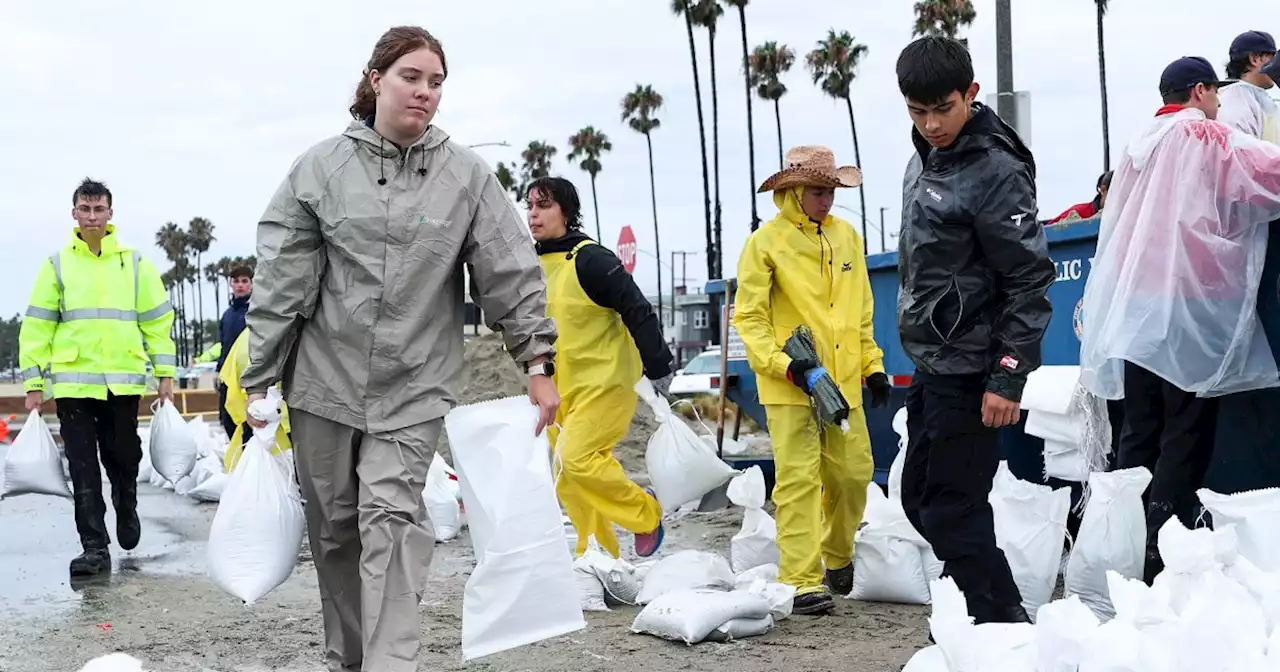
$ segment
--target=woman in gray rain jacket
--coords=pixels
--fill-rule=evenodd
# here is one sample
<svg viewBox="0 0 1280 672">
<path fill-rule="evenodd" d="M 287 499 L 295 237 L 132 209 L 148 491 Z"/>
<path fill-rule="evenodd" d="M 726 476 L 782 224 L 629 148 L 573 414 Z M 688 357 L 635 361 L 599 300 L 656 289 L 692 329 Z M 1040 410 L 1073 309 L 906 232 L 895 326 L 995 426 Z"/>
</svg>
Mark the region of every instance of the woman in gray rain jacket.
<svg viewBox="0 0 1280 672">
<path fill-rule="evenodd" d="M 258 225 L 256 289 L 246 322 L 250 333 L 250 363 L 240 379 L 252 402 L 274 383 L 283 381 L 322 602 L 329 670 L 396 672 L 415 670 L 421 624 L 419 610 L 435 540 L 420 496 L 445 413 L 455 404 L 463 370 L 464 263 L 485 317 L 502 336 L 513 359 L 530 372 L 529 397 L 540 408 L 541 428 L 553 419 L 560 400 L 548 373 L 557 331 L 546 313 L 544 279 L 532 240 L 489 166 L 432 124 L 448 69 L 440 43 L 419 27 L 392 28 L 377 43 L 350 110 L 355 120 L 341 136 L 323 141 L 298 158 Z"/>
</svg>

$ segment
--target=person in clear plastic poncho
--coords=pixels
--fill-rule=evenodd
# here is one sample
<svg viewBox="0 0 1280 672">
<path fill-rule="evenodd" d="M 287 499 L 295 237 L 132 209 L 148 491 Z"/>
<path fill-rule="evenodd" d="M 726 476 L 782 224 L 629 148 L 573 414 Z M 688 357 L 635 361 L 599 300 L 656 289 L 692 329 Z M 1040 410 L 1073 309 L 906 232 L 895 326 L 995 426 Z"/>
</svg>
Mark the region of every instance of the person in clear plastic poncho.
<svg viewBox="0 0 1280 672">
<path fill-rule="evenodd" d="M 1083 298 L 1082 383 L 1091 393 L 1109 399 L 1124 399 L 1125 417 L 1118 467 L 1147 466 L 1154 472 L 1150 488 L 1148 580 L 1161 569 L 1154 543 L 1159 527 L 1175 514 L 1188 526 L 1194 525 L 1195 495 L 1212 456 L 1218 395 L 1280 385 L 1277 366 L 1257 318 L 1255 307 L 1271 220 L 1280 217 L 1280 148 L 1217 122 L 1219 79 L 1207 59 L 1183 57 L 1166 68 L 1160 84 L 1165 104 L 1129 146 L 1114 176 L 1102 222 L 1094 265 Z"/>
</svg>

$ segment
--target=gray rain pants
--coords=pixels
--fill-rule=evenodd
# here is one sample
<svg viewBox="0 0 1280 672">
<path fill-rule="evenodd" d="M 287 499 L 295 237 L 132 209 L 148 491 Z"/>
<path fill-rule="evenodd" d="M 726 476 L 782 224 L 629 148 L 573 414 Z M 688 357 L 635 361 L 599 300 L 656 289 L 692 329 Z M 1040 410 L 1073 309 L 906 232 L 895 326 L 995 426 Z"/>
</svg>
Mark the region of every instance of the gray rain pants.
<svg viewBox="0 0 1280 672">
<path fill-rule="evenodd" d="M 305 498 L 309 537 L 321 595 L 327 663 L 331 672 L 415 672 L 420 644 L 421 620 L 419 609 L 434 548 L 434 532 L 427 516 L 422 496 L 431 457 L 443 426 L 442 419 L 386 433 L 373 434 L 290 408 L 291 431 L 301 488 Z"/>
</svg>

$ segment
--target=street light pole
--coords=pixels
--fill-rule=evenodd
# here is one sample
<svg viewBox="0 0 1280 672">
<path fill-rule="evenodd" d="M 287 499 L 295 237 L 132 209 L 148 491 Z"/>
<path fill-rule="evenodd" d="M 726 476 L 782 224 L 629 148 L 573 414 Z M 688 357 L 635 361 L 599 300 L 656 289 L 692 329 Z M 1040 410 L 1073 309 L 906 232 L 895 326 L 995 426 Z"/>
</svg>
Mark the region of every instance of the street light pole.
<svg viewBox="0 0 1280 672">
<path fill-rule="evenodd" d="M 888 208 L 884 207 L 880 207 L 880 237 L 882 252 L 887 251 L 886 244 L 885 221 L 885 214 Z"/>
<path fill-rule="evenodd" d="M 506 147 L 510 147 L 509 143 L 505 141 L 499 141 L 497 142 L 487 142 L 468 145 L 467 147 L 472 149 L 481 147 L 494 146 Z"/>
<path fill-rule="evenodd" d="M 1014 83 L 1012 53 L 1012 37 L 1011 0 L 996 0 L 996 54 L 997 76 L 997 113 L 1007 123 L 1016 127 L 1017 120 L 1016 101 L 1014 95 Z"/>
</svg>

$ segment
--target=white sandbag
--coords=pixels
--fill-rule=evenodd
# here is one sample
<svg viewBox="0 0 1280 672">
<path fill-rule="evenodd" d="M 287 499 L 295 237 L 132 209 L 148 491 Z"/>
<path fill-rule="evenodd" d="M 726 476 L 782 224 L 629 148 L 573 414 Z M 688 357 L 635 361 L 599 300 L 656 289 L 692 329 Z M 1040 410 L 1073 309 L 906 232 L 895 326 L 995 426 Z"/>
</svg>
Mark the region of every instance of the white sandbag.
<svg viewBox="0 0 1280 672">
<path fill-rule="evenodd" d="M 648 475 L 658 500 L 665 512 L 674 511 L 686 503 L 700 498 L 733 478 L 737 473 L 717 456 L 714 446 L 701 439 L 657 394 L 648 379 L 642 378 L 635 386 L 636 392 L 652 409 L 659 426 L 648 442 L 645 460 Z"/>
<path fill-rule="evenodd" d="M 1267 669 L 1280 669 L 1280 628 L 1276 628 L 1272 633 L 1268 641 L 1268 646 L 1267 657 L 1268 665 Z"/>
<path fill-rule="evenodd" d="M 945 654 L 940 646 L 932 645 L 916 652 L 900 672 L 951 672 Z"/>
<path fill-rule="evenodd" d="M 112 653 L 89 661 L 79 672 L 143 672 L 143 665 L 141 661 L 125 653 Z"/>
<path fill-rule="evenodd" d="M 726 592 L 711 590 L 684 589 L 665 593 L 648 604 L 635 619 L 632 626 L 632 632 L 652 635 L 674 641 L 681 641 L 691 645 L 701 642 L 714 630 L 735 619 L 761 619 L 770 616 L 769 604 L 757 595 L 742 591 Z"/>
<path fill-rule="evenodd" d="M 61 454 L 48 426 L 39 412 L 29 414 L 22 428 L 9 447 L 3 466 L 4 473 L 0 483 L 0 499 L 26 494 L 43 494 L 71 498 L 71 492 L 64 474 Z"/>
<path fill-rule="evenodd" d="M 759 466 L 753 466 L 731 480 L 726 494 L 731 502 L 745 508 L 742 528 L 730 541 L 730 556 L 733 572 L 740 573 L 757 566 L 780 563 L 780 556 L 776 541 L 777 535 L 776 522 L 763 508 L 766 498 L 764 476 Z"/>
<path fill-rule="evenodd" d="M 921 550 L 922 566 L 923 565 L 926 577 L 931 584 L 940 578 L 945 570 L 945 564 L 942 560 L 938 559 L 931 547 L 923 547 Z"/>
<path fill-rule="evenodd" d="M 1074 448 L 1078 445 L 1083 436 L 1083 427 L 1077 418 L 1071 415 L 1032 410 L 1028 411 L 1025 429 L 1026 434 Z"/>
<path fill-rule="evenodd" d="M 611 556 L 598 544 L 595 538 L 591 537 L 588 542 L 588 547 L 582 556 L 575 561 L 575 568 L 581 568 L 591 572 L 602 586 L 602 599 L 606 606 L 635 606 L 642 583 L 638 577 L 636 567 L 625 561 Z"/>
<path fill-rule="evenodd" d="M 1280 628 L 1280 574 L 1264 572 L 1246 558 L 1238 557 L 1225 571 L 1227 576 L 1247 589 L 1262 609 L 1267 621 L 1267 632 Z"/>
<path fill-rule="evenodd" d="M 1080 366 L 1055 365 L 1039 367 L 1028 374 L 1021 400 L 1021 408 L 1028 411 L 1041 411 L 1059 415 L 1068 414 L 1080 375 Z"/>
<path fill-rule="evenodd" d="M 171 401 L 163 401 L 152 405 L 153 416 L 151 422 L 150 448 L 153 467 L 164 481 L 173 484 L 191 472 L 197 460 L 197 444 L 190 428 Z"/>
<path fill-rule="evenodd" d="M 173 487 L 175 494 L 182 496 L 186 496 L 197 484 L 192 475 L 188 474 L 177 481 Z"/>
<path fill-rule="evenodd" d="M 1212 514 L 1214 527 L 1230 524 L 1235 525 L 1240 547 L 1240 553 L 1260 569 L 1270 572 L 1280 572 L 1280 488 L 1269 488 L 1228 495 L 1219 494 L 1207 489 L 1200 489 L 1197 493 L 1202 504 Z"/>
<path fill-rule="evenodd" d="M 1087 650 L 1088 642 L 1100 624 L 1098 617 L 1075 595 L 1063 600 L 1054 601 L 1041 607 L 1036 618 L 1036 644 L 1038 664 L 1037 672 L 1076 672 Z"/>
<path fill-rule="evenodd" d="M 539 411 L 521 396 L 454 408 L 444 420 L 468 517 L 477 564 L 463 589 L 462 646 L 465 661 L 583 629 L 586 625 L 576 587 L 572 556 L 565 542 L 563 518 L 554 490 L 547 433 L 534 437 Z"/>
<path fill-rule="evenodd" d="M 214 442 L 211 431 L 202 414 L 196 416 L 187 422 L 188 427 L 196 444 L 197 456 L 197 460 L 213 453 Z"/>
<path fill-rule="evenodd" d="M 736 575 L 735 580 L 734 589 L 739 590 L 746 589 L 752 586 L 757 580 L 761 580 L 767 583 L 773 583 L 778 581 L 779 573 L 779 568 L 777 564 L 768 564 L 755 567 L 747 570 Z"/>
<path fill-rule="evenodd" d="M 1070 490 L 1064 487 L 1057 490 L 1018 479 L 1009 471 L 1007 463 L 1001 461 L 989 499 L 993 509 L 997 544 L 1005 554 L 1022 599 L 1023 608 L 1033 618 L 1040 607 L 1051 599 L 1060 569 L 1066 534 L 1066 525 L 1071 506 Z"/>
<path fill-rule="evenodd" d="M 139 427 L 137 431 L 139 438 L 142 451 L 142 458 L 139 465 L 139 472 L 136 480 L 137 484 L 150 483 L 154 472 L 151 464 L 150 449 L 150 428 Z"/>
<path fill-rule="evenodd" d="M 703 641 L 720 642 L 730 642 L 765 634 L 773 628 L 774 620 L 771 615 L 758 619 L 734 619 L 726 623 L 710 633 Z"/>
<path fill-rule="evenodd" d="M 574 561 L 574 577 L 578 592 L 582 611 L 589 612 L 609 611 L 609 607 L 605 604 L 603 586 L 590 564 L 581 557 Z"/>
<path fill-rule="evenodd" d="M 948 577 L 934 582 L 930 587 L 933 600 L 933 610 L 929 620 L 931 632 L 946 659 L 948 672 L 1036 672 L 1035 642 L 1035 627 L 1025 623 L 990 623 L 975 625 L 967 610 L 965 598 L 952 579 Z"/>
<path fill-rule="evenodd" d="M 704 589 L 711 590 L 730 591 L 734 588 L 736 579 L 727 561 L 719 555 L 703 551 L 685 550 L 659 560 L 646 575 L 637 600 L 637 604 L 648 604 L 663 595 L 675 591 Z"/>
<path fill-rule="evenodd" d="M 853 600 L 924 605 L 930 603 L 930 590 L 923 563 L 920 548 L 910 541 L 891 532 L 868 527 L 857 532 L 855 545 L 853 589 L 849 596 Z"/>
<path fill-rule="evenodd" d="M 770 605 L 770 613 L 774 622 L 783 620 L 791 616 L 797 591 L 794 586 L 758 579 L 745 589 L 745 592 L 751 593 L 765 600 Z"/>
<path fill-rule="evenodd" d="M 221 473 L 217 473 L 212 475 L 186 493 L 188 497 L 196 501 L 216 503 L 220 501 L 229 479 L 228 475 Z"/>
<path fill-rule="evenodd" d="M 1044 444 L 1044 473 L 1046 477 L 1081 483 L 1086 482 L 1090 474 L 1090 468 L 1089 461 L 1083 450 L 1076 445 L 1045 439 Z"/>
<path fill-rule="evenodd" d="M 898 451 L 891 464 L 888 479 L 888 496 L 890 500 L 901 503 L 901 492 L 902 478 L 905 466 L 905 460 L 909 443 L 907 419 L 908 414 L 905 405 L 895 413 L 892 422 L 893 431 L 899 436 Z"/>
<path fill-rule="evenodd" d="M 1068 595 L 1075 595 L 1101 619 L 1110 619 L 1115 613 L 1109 597 L 1107 573 L 1112 570 L 1124 578 L 1141 579 L 1144 571 L 1146 540 L 1146 521 L 1142 495 L 1151 481 L 1151 474 L 1146 468 L 1138 467 L 1106 473 L 1094 473 L 1089 476 L 1090 497 L 1083 512 L 1082 521 L 1065 570 L 1065 590 Z"/>
<path fill-rule="evenodd" d="M 214 584 L 250 605 L 289 578 L 296 564 L 305 528 L 303 506 L 297 484 L 282 462 L 271 455 L 279 419 L 279 397 L 278 393 L 270 397 L 277 403 L 277 410 L 266 418 L 269 424 L 250 439 L 234 472 L 230 474 L 211 526 L 207 545 L 209 572 Z"/>
<path fill-rule="evenodd" d="M 423 498 L 429 518 L 433 526 L 436 542 L 446 542 L 452 540 L 461 532 L 461 512 L 458 500 L 459 486 L 457 481 L 450 477 L 452 471 L 437 451 L 433 456 L 428 472 L 423 493 Z"/>
</svg>

